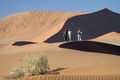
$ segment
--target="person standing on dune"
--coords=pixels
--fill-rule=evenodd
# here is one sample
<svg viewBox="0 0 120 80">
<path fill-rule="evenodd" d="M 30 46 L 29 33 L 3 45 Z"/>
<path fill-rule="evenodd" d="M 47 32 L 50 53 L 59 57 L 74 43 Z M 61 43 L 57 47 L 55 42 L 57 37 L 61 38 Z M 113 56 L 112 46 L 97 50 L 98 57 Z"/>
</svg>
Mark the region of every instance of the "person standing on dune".
<svg viewBox="0 0 120 80">
<path fill-rule="evenodd" d="M 77 32 L 77 37 L 78 41 L 81 41 L 82 39 L 82 33 L 79 28 Z"/>
<path fill-rule="evenodd" d="M 69 28 L 68 33 L 68 37 L 70 42 L 72 40 L 71 35 L 72 32 Z"/>
<path fill-rule="evenodd" d="M 68 41 L 68 30 L 66 28 L 63 33 L 64 40 L 67 41 Z"/>
</svg>

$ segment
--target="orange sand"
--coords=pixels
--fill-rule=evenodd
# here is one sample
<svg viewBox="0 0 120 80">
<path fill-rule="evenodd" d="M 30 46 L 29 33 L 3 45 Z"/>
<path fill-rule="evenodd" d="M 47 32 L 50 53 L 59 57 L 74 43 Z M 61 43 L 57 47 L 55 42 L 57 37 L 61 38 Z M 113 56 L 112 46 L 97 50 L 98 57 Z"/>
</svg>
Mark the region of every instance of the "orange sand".
<svg viewBox="0 0 120 80">
<path fill-rule="evenodd" d="M 12 15 L 0 20 L 0 43 L 5 45 L 1 45 L 0 48 L 0 77 L 10 76 L 9 75 L 9 70 L 21 59 L 27 54 L 27 55 L 33 53 L 38 53 L 46 55 L 48 59 L 51 70 L 52 69 L 60 67 L 67 67 L 71 69 L 67 71 L 71 74 L 75 73 L 76 74 L 82 73 L 81 74 L 87 73 L 94 74 L 94 72 L 98 72 L 108 74 L 113 72 L 116 73 L 120 73 L 120 66 L 116 67 L 116 65 L 120 65 L 120 56 L 104 54 L 100 53 L 96 53 L 80 51 L 68 49 L 59 48 L 58 46 L 62 43 L 55 43 L 51 44 L 43 43 L 43 41 L 51 36 L 60 30 L 64 24 L 67 19 L 72 16 L 85 14 L 83 13 L 77 13 L 57 12 L 53 12 L 45 11 L 47 12 L 37 11 L 31 11 L 22 13 Z M 20 40 L 40 42 L 38 43 L 40 44 L 34 44 L 22 46 L 16 46 L 10 45 L 13 43 L 17 41 L 22 41 Z M 103 42 L 102 41 L 102 39 L 108 39 L 117 36 L 118 39 L 119 34 L 112 32 L 114 33 L 107 34 L 101 37 L 94 39 L 94 40 Z M 61 74 L 68 74 L 66 69 L 65 71 L 59 73 Z M 80 71 L 82 66 L 87 66 L 82 68 L 83 72 Z M 94 66 L 92 67 L 88 68 L 90 67 L 88 66 Z M 93 70 L 93 73 L 90 71 Z M 111 44 L 115 44 L 117 43 L 113 43 Z M 79 67 L 79 69 L 77 68 L 75 67 Z M 97 66 L 99 67 L 94 67 Z M 112 68 L 111 66 L 112 64 Z"/>
</svg>

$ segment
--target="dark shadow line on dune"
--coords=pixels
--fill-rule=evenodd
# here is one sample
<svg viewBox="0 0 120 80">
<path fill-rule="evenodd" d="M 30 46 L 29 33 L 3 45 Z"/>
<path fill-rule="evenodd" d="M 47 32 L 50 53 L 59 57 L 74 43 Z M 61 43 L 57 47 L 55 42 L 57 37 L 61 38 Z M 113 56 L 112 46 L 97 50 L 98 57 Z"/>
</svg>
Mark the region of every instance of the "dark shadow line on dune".
<svg viewBox="0 0 120 80">
<path fill-rule="evenodd" d="M 65 48 L 70 49 L 83 51 L 90 52 L 95 52 L 109 54 L 115 55 L 119 55 L 120 57 L 120 46 L 110 44 L 98 42 L 92 41 L 78 41 L 80 42 L 76 41 L 74 42 L 69 42 L 59 45 L 60 48 Z"/>
<path fill-rule="evenodd" d="M 16 46 L 20 46 L 32 44 L 38 44 L 36 42 L 24 41 L 18 41 L 12 44 L 12 45 Z"/>
</svg>

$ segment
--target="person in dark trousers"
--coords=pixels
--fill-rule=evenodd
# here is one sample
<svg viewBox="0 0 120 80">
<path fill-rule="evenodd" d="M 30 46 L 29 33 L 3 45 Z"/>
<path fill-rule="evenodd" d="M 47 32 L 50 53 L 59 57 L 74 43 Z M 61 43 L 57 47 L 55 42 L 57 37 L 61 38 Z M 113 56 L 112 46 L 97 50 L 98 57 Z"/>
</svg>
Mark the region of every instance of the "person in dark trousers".
<svg viewBox="0 0 120 80">
<path fill-rule="evenodd" d="M 68 41 L 68 30 L 66 28 L 63 33 L 64 40 L 67 41 Z"/>
<path fill-rule="evenodd" d="M 77 41 L 81 41 L 82 39 L 82 31 L 81 33 L 80 29 L 78 29 L 77 34 Z"/>
</svg>

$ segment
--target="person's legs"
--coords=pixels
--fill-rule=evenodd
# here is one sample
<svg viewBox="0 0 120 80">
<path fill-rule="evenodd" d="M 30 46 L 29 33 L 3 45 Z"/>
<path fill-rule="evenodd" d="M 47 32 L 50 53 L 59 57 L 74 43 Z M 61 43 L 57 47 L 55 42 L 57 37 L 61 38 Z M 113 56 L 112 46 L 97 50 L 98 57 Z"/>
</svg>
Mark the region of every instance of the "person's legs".
<svg viewBox="0 0 120 80">
<path fill-rule="evenodd" d="M 63 39 L 64 37 L 64 41 L 66 41 L 66 36 L 64 34 Z"/>
<path fill-rule="evenodd" d="M 66 35 L 65 38 L 66 42 L 68 39 Z"/>
<path fill-rule="evenodd" d="M 71 40 L 71 34 L 70 36 L 70 42 Z"/>
<path fill-rule="evenodd" d="M 80 36 L 80 42 L 82 39 L 80 34 Z"/>
<path fill-rule="evenodd" d="M 71 41 L 71 35 L 69 33 L 68 38 L 68 40 Z"/>
<path fill-rule="evenodd" d="M 80 35 L 77 35 L 77 38 L 79 42 L 80 40 Z"/>
</svg>

